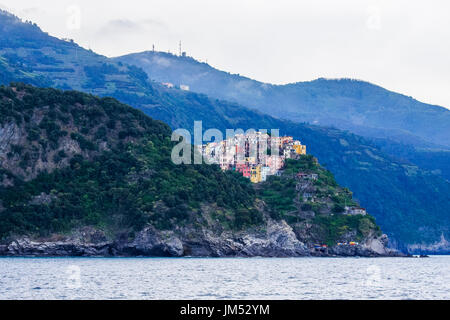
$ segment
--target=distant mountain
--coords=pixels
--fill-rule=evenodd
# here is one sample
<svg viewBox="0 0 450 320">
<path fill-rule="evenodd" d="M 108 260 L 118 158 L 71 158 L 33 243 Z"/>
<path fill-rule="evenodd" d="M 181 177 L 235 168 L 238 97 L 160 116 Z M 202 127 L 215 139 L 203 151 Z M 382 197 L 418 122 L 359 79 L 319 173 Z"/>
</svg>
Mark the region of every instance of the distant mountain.
<svg viewBox="0 0 450 320">
<path fill-rule="evenodd" d="M 331 126 L 349 131 L 366 137 L 387 138 L 417 146 L 439 145 L 450 147 L 450 110 L 442 107 L 422 103 L 410 97 L 395 93 L 366 82 L 348 79 L 329 80 L 323 79 L 307 82 L 301 82 L 285 85 L 274 85 L 263 83 L 244 77 L 217 70 L 205 63 L 201 63 L 190 57 L 181 57 L 166 53 L 148 51 L 115 58 L 115 60 L 142 68 L 152 80 L 172 83 L 176 85 L 184 84 L 190 87 L 192 91 L 203 93 L 216 98 L 233 101 L 279 118 L 320 125 Z"/>
<path fill-rule="evenodd" d="M 183 128 L 192 130 L 194 121 L 203 120 L 203 129 L 216 128 L 223 130 L 233 128 L 280 129 L 282 134 L 292 135 L 308 146 L 308 153 L 315 155 L 336 177 L 338 183 L 351 189 L 358 200 L 376 218 L 377 222 L 392 239 L 406 244 L 439 242 L 442 234 L 450 239 L 450 217 L 447 212 L 450 202 L 450 183 L 442 178 L 434 169 L 424 170 L 407 157 L 395 156 L 389 151 L 392 143 L 383 141 L 384 145 L 341 130 L 283 120 L 243 107 L 239 104 L 215 99 L 202 94 L 167 88 L 159 83 L 150 80 L 143 70 L 105 57 L 80 47 L 74 43 L 57 39 L 44 33 L 35 25 L 21 22 L 18 18 L 3 12 L 0 16 L 0 66 L 7 76 L 2 80 L 4 85 L 15 79 L 40 86 L 48 86 L 64 89 L 75 89 L 101 96 L 111 96 L 140 110 L 154 118 L 166 122 L 172 129 Z"/>
<path fill-rule="evenodd" d="M 418 148 L 412 145 L 408 144 L 395 142 L 389 139 L 373 139 L 373 143 L 384 153 L 391 155 L 401 161 L 417 166 L 434 174 L 439 175 L 448 181 L 450 181 L 450 150 L 444 150 L 439 148 L 435 149 Z"/>
</svg>

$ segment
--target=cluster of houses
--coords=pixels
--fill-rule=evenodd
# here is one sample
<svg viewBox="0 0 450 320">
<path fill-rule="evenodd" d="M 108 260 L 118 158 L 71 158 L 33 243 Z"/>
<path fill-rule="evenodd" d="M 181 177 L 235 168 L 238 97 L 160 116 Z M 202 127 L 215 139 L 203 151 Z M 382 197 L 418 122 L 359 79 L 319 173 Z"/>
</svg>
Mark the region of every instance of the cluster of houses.
<svg viewBox="0 0 450 320">
<path fill-rule="evenodd" d="M 167 88 L 171 89 L 176 87 L 173 83 L 167 82 L 161 84 Z M 190 91 L 190 87 L 187 85 L 182 84 L 179 86 L 179 90 L 180 89 L 184 91 Z"/>
<path fill-rule="evenodd" d="M 277 175 L 281 175 L 286 159 L 295 159 L 302 155 L 306 155 L 306 146 L 289 136 L 277 137 L 279 136 L 271 136 L 266 133 L 260 132 L 252 132 L 244 134 L 237 134 L 232 137 L 222 141 L 209 143 L 198 147 L 206 162 L 218 164 L 222 170 L 233 170 L 239 172 L 253 183 L 258 183 L 266 181 L 269 176 Z M 296 191 L 302 195 L 303 201 L 308 202 L 315 202 L 317 193 L 317 189 L 314 182 L 320 178 L 317 173 L 300 171 L 296 175 Z M 350 207 L 346 206 L 344 214 L 349 215 L 367 215 L 366 209 L 358 207 Z"/>
<path fill-rule="evenodd" d="M 268 176 L 275 175 L 279 175 L 285 163 L 286 159 L 295 158 L 306 153 L 306 146 L 302 145 L 300 141 L 294 140 L 293 137 L 286 136 L 280 137 L 274 137 L 262 132 L 250 132 L 252 133 L 238 134 L 225 140 L 211 143 L 201 146 L 201 151 L 205 160 L 209 163 L 215 163 L 219 165 L 222 170 L 234 170 L 241 173 L 244 177 L 248 178 L 254 183 L 258 183 L 266 181 Z"/>
</svg>

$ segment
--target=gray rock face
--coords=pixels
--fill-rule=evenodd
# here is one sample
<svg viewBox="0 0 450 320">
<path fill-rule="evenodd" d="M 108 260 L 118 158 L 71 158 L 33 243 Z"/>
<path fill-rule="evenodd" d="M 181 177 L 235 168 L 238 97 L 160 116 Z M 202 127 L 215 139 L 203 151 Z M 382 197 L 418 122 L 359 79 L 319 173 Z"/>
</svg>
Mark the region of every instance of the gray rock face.
<svg viewBox="0 0 450 320">
<path fill-rule="evenodd" d="M 95 134 L 87 134 L 85 138 L 90 141 L 98 145 L 98 149 L 91 150 L 81 147 L 79 141 L 73 138 L 71 134 L 74 133 L 81 134 L 82 128 L 74 121 L 70 112 L 66 113 L 67 120 L 56 119 L 54 123 L 63 134 L 57 140 L 53 142 L 51 148 L 45 147 L 43 143 L 38 143 L 36 137 L 43 141 L 51 140 L 46 129 L 41 128 L 41 122 L 45 120 L 52 109 L 48 106 L 42 106 L 33 108 L 29 125 L 25 125 L 25 123 L 12 120 L 8 122 L 0 123 L 0 167 L 8 172 L 9 178 L 4 174 L 0 175 L 0 186 L 12 186 L 15 180 L 10 178 L 13 177 L 25 181 L 29 181 L 35 178 L 42 172 L 52 172 L 57 169 L 61 169 L 70 165 L 70 160 L 76 155 L 81 155 L 86 159 L 91 159 L 103 151 L 109 150 L 121 140 L 116 138 L 116 131 L 120 129 L 108 129 L 103 139 L 96 138 Z M 26 92 L 18 92 L 13 88 L 17 95 L 17 99 L 22 99 Z M 28 160 L 23 165 L 19 165 L 26 154 Z M 72 108 L 78 108 L 82 109 L 87 106 L 77 104 Z M 59 155 L 64 153 L 64 157 Z"/>
<path fill-rule="evenodd" d="M 303 256 L 308 255 L 308 250 L 306 246 L 297 239 L 291 227 L 285 221 L 277 222 L 269 220 L 265 231 L 255 231 L 241 232 L 233 234 L 228 232 L 217 235 L 213 234 L 209 231 L 205 231 L 201 234 L 184 242 L 185 255 L 194 256 L 203 256 L 226 257 L 232 256 L 247 257 L 253 257 L 257 256 L 266 257 L 286 257 Z"/>
<path fill-rule="evenodd" d="M 384 255 L 389 254 L 390 250 L 387 247 L 388 239 L 387 235 L 383 235 L 379 238 L 369 238 L 365 245 L 366 248 L 380 255 Z"/>
<path fill-rule="evenodd" d="M 182 241 L 171 231 L 158 232 L 158 231 L 151 227 L 145 229 L 139 233 L 132 243 L 126 245 L 120 250 L 123 251 L 146 256 L 158 256 L 179 257 L 183 256 L 184 250 Z"/>
<path fill-rule="evenodd" d="M 23 238 L 12 242 L 7 246 L 0 248 L 0 254 L 10 256 L 110 256 L 110 247 L 108 243 L 100 244 L 83 244 L 79 242 L 71 241 L 43 242 L 36 242 L 27 238 Z"/>
<path fill-rule="evenodd" d="M 450 252 L 450 241 L 449 241 L 445 238 L 443 234 L 442 233 L 440 240 L 440 241 L 430 244 L 422 244 L 424 243 L 416 244 L 411 244 L 407 246 L 407 252 L 411 253 L 412 254 L 449 254 Z"/>
<path fill-rule="evenodd" d="M 16 124 L 14 123 L 10 123 L 8 124 L 3 125 L 5 126 L 0 126 L 0 160 L 6 157 L 6 153 L 8 152 L 10 145 L 15 144 L 17 144 L 20 140 L 20 131 Z"/>
<path fill-rule="evenodd" d="M 5 245 L 0 245 L 0 256 L 148 256 L 171 257 L 193 256 L 200 257 L 290 257 L 313 256 L 362 256 L 366 257 L 389 256 L 399 256 L 399 254 L 386 248 L 387 237 L 369 239 L 366 243 L 355 246 L 339 246 L 317 250 L 299 241 L 291 227 L 284 221 L 276 222 L 269 219 L 265 229 L 235 233 L 225 232 L 218 234 L 214 234 L 209 230 L 198 230 L 188 229 L 173 231 L 159 231 L 150 226 L 137 234 L 133 240 L 122 240 L 118 239 L 111 241 L 107 240 L 103 232 L 90 228 L 75 231 L 70 237 L 62 239 L 34 240 L 27 238 L 16 239 Z"/>
<path fill-rule="evenodd" d="M 245 236 L 243 239 L 244 248 L 241 252 L 247 256 L 274 256 L 279 257 L 302 256 L 308 255 L 308 249 L 305 244 L 299 241 L 292 229 L 285 221 L 277 222 L 269 221 L 266 234 L 262 237 L 257 237 L 250 235 Z"/>
</svg>

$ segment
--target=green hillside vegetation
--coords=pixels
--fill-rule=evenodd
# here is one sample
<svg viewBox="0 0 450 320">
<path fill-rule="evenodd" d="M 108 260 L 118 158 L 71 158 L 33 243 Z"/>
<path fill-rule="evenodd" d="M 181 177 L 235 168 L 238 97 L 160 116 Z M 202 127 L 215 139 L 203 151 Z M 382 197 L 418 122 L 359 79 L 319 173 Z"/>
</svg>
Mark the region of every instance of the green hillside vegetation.
<svg viewBox="0 0 450 320">
<path fill-rule="evenodd" d="M 333 176 L 329 171 L 320 166 L 316 159 L 310 155 L 306 155 L 297 160 L 288 160 L 281 176 L 270 176 L 268 181 L 262 184 L 258 194 L 269 206 L 272 218 L 277 219 L 282 219 L 299 228 L 304 228 L 306 223 L 316 226 L 323 242 L 330 246 L 335 245 L 349 231 L 356 230 L 356 236 L 352 239 L 360 241 L 372 232 L 380 236 L 381 232 L 372 216 L 357 215 L 353 216 L 345 214 L 345 207 L 359 206 L 353 199 L 351 191 L 338 185 Z M 296 190 L 296 186 L 299 182 L 295 175 L 300 172 L 318 174 L 318 180 L 313 182 L 314 190 L 314 200 L 303 199 L 300 191 Z"/>
<path fill-rule="evenodd" d="M 260 213 L 253 209 L 255 194 L 248 180 L 233 172 L 222 172 L 218 166 L 198 165 L 174 165 L 170 158 L 173 145 L 170 128 L 161 122 L 153 120 L 137 110 L 124 105 L 111 98 L 100 98 L 71 91 L 64 92 L 52 89 L 41 89 L 17 84 L 14 88 L 0 87 L 0 123 L 23 123 L 27 135 L 25 144 L 10 147 L 8 158 L 18 156 L 29 161 L 23 165 L 28 167 L 54 150 L 59 160 L 69 157 L 69 166 L 42 173 L 30 181 L 3 170 L 2 175 L 14 180 L 14 187 L 0 187 L 0 197 L 3 209 L 0 215 L 0 237 L 16 234 L 33 233 L 44 235 L 67 231 L 79 226 L 90 225 L 103 228 L 139 230 L 150 223 L 160 229 L 171 229 L 184 224 L 199 208 L 202 203 L 213 203 L 220 198 L 221 212 L 233 215 L 234 228 L 242 228 L 249 224 L 262 223 Z M 85 154 L 69 154 L 64 151 L 67 144 L 62 138 L 69 136 L 78 143 Z M 32 118 L 41 113 L 43 119 L 38 126 L 34 126 Z M 110 150 L 101 151 L 98 146 L 107 140 Z M 27 150 L 35 150 L 36 154 L 30 155 Z"/>
</svg>

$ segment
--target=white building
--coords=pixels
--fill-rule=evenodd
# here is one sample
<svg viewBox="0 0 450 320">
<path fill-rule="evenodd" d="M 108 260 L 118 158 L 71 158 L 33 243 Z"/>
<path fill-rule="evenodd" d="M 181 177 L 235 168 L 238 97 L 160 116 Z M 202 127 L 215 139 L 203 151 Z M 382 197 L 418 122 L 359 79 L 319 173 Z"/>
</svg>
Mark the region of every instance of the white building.
<svg viewBox="0 0 450 320">
<path fill-rule="evenodd" d="M 359 207 L 345 207 L 345 213 L 349 215 L 367 215 L 367 213 L 366 209 Z"/>
<path fill-rule="evenodd" d="M 271 172 L 271 168 L 266 166 L 265 166 L 261 168 L 261 181 L 263 182 L 267 181 L 267 177 L 271 175 L 272 175 Z"/>
<path fill-rule="evenodd" d="M 171 83 L 162 83 L 162 85 L 168 88 L 174 88 L 174 85 Z"/>
</svg>

